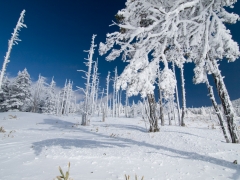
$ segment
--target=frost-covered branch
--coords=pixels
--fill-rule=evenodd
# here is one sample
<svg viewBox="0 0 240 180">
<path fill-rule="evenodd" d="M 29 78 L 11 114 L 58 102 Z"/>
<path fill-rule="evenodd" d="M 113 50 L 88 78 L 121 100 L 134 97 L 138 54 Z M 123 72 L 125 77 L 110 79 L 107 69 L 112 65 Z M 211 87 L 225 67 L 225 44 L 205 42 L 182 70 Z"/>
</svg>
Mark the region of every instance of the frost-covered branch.
<svg viewBox="0 0 240 180">
<path fill-rule="evenodd" d="M 90 89 L 90 82 L 92 69 L 93 57 L 94 52 L 96 45 L 95 46 L 94 42 L 96 35 L 93 35 L 92 38 L 90 49 L 90 50 L 84 52 L 88 52 L 88 58 L 86 58 L 87 62 L 85 63 L 88 68 L 88 70 L 89 71 L 85 72 L 86 80 L 86 87 L 84 91 L 85 95 L 84 105 L 82 115 L 82 125 L 87 125 L 89 121 L 88 118 L 88 117 L 90 113 L 89 107 L 90 99 L 90 94 L 91 96 Z M 83 70 L 79 70 L 77 71 L 81 71 Z"/>
<path fill-rule="evenodd" d="M 11 52 L 13 45 L 18 44 L 18 41 L 22 41 L 19 38 L 19 31 L 20 31 L 22 27 L 28 27 L 24 24 L 24 20 L 25 10 L 23 10 L 20 15 L 20 17 L 15 28 L 14 29 L 14 33 L 13 31 L 12 36 L 8 43 L 8 50 L 5 55 L 3 64 L 2 69 L 0 73 L 0 91 L 1 89 L 3 79 L 6 69 L 7 63 L 8 63 L 11 61 L 9 60 Z"/>
</svg>

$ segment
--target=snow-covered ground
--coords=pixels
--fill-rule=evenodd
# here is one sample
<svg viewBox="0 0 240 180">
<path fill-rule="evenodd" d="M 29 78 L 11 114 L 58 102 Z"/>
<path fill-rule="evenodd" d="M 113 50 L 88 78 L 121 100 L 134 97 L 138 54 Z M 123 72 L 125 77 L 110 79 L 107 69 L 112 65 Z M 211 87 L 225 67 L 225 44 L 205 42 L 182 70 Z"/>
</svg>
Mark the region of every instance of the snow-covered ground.
<svg viewBox="0 0 240 180">
<path fill-rule="evenodd" d="M 140 177 L 144 176 L 144 180 L 151 180 L 184 179 L 184 180 L 211 179 L 223 180 L 230 179 L 240 179 L 240 144 L 228 144 L 224 142 L 224 138 L 220 129 L 215 125 L 212 130 L 212 124 L 216 124 L 216 119 L 211 121 L 207 117 L 198 116 L 187 118 L 186 127 L 168 126 L 161 127 L 160 133 L 147 133 L 145 123 L 141 118 L 107 118 L 106 122 L 102 122 L 100 117 L 92 118 L 91 125 L 86 127 L 79 125 L 82 119 L 78 116 L 59 117 L 48 115 L 18 112 L 0 113 L 0 127 L 3 126 L 6 132 L 0 134 L 0 180 L 53 180 L 59 173 L 58 166 L 61 166 L 64 172 L 66 171 L 68 162 L 71 162 L 70 175 L 74 180 L 111 180 L 124 179 L 125 174 L 130 175 L 130 179 L 134 180 L 135 173 Z M 233 160 L 237 160 L 239 164 L 233 164 Z"/>
</svg>

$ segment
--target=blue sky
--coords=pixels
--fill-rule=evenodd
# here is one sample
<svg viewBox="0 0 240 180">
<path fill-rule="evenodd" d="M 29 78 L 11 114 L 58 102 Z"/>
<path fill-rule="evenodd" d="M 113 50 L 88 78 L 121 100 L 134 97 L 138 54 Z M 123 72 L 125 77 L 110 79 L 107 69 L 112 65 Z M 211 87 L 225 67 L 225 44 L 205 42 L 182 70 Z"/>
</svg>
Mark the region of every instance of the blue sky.
<svg viewBox="0 0 240 180">
<path fill-rule="evenodd" d="M 106 34 L 118 30 L 118 27 L 109 26 L 115 18 L 114 15 L 125 6 L 125 0 L 106 0 L 102 1 L 96 0 L 89 0 L 85 1 L 75 0 L 36 0 L 32 1 L 28 0 L 0 0 L 0 56 L 3 63 L 3 58 L 7 50 L 7 44 L 21 12 L 24 8 L 26 10 L 25 23 L 28 27 L 21 30 L 20 35 L 21 42 L 13 48 L 7 70 L 7 74 L 11 76 L 16 76 L 18 71 L 27 68 L 33 81 L 37 80 L 39 74 L 50 79 L 53 75 L 58 86 L 63 86 L 66 79 L 71 79 L 74 83 L 74 87 L 79 86 L 83 87 L 84 80 L 81 78 L 83 74 L 76 71 L 80 69 L 86 70 L 86 66 L 83 63 L 88 54 L 82 50 L 88 50 L 90 46 L 91 38 L 93 34 L 97 34 L 95 43 L 105 42 Z M 187 97 L 187 106 L 190 107 L 206 106 L 211 104 L 207 94 L 207 90 L 205 84 L 195 85 L 192 84 L 193 70 L 194 64 L 188 63 L 185 68 L 186 87 Z M 222 73 L 225 77 L 225 82 L 232 100 L 240 98 L 240 79 L 239 75 L 240 61 L 238 60 L 233 63 L 228 63 L 224 60 L 220 66 Z M 120 73 L 126 64 L 119 59 L 112 62 L 108 62 L 102 57 L 98 55 L 98 48 L 96 48 L 94 59 L 99 59 L 99 69 L 101 86 L 105 88 L 105 81 L 108 71 L 112 72 L 117 65 Z M 237 24 L 229 26 L 233 36 L 233 39 L 240 43 L 239 31 L 240 29 L 240 22 Z M 240 14 L 240 3 L 237 3 L 234 9 L 230 10 Z M 177 70 L 177 77 L 179 78 L 179 70 Z M 210 81 L 213 86 L 213 81 Z"/>
</svg>

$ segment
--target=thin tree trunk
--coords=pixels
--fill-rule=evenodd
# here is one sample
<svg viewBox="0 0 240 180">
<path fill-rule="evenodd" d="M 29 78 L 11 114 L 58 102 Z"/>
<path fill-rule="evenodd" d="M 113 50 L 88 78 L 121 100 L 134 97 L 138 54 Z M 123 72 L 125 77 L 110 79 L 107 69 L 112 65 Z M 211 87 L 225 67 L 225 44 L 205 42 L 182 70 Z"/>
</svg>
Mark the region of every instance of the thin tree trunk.
<svg viewBox="0 0 240 180">
<path fill-rule="evenodd" d="M 159 86 L 159 102 L 160 110 L 160 114 L 161 126 L 164 126 L 164 120 L 163 107 L 162 101 L 161 90 Z"/>
<path fill-rule="evenodd" d="M 122 111 L 122 102 L 121 104 L 122 100 L 122 89 L 120 90 L 119 103 L 119 115 L 121 115 Z"/>
<path fill-rule="evenodd" d="M 108 117 L 108 101 L 109 97 L 108 99 L 109 93 L 109 86 L 110 76 L 110 72 L 108 72 L 108 75 L 106 81 L 106 86 L 107 84 L 106 91 L 106 117 Z"/>
<path fill-rule="evenodd" d="M 113 88 L 113 92 L 112 103 L 112 108 L 113 106 L 112 110 L 113 108 L 112 113 L 112 117 L 114 117 L 115 113 L 115 84 L 112 86 L 114 86 Z"/>
<path fill-rule="evenodd" d="M 128 117 L 128 97 L 127 92 L 126 90 L 126 95 L 125 108 L 125 116 Z"/>
<path fill-rule="evenodd" d="M 212 120 L 212 118 L 211 107 L 210 108 L 210 120 Z"/>
<path fill-rule="evenodd" d="M 102 113 L 102 121 L 105 122 L 105 118 L 106 112 L 105 114 L 106 111 L 105 110 L 106 106 L 104 105 L 103 104 Z"/>
<path fill-rule="evenodd" d="M 222 114 L 217 105 L 214 95 L 213 91 L 212 86 L 210 86 L 208 79 L 206 79 L 206 83 L 210 98 L 212 102 L 212 104 L 218 117 L 220 125 L 222 129 L 224 137 L 227 143 L 229 143 L 230 142 L 225 129 L 223 122 L 223 118 Z M 210 110 L 210 115 L 211 113 L 211 108 Z"/>
</svg>

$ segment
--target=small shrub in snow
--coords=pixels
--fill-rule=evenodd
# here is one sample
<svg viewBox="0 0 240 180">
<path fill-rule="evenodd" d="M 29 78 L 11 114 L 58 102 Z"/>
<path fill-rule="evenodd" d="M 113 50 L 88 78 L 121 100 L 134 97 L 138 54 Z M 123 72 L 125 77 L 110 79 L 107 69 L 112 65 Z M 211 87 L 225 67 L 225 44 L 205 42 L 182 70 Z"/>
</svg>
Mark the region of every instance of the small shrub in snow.
<svg viewBox="0 0 240 180">
<path fill-rule="evenodd" d="M 57 176 L 57 178 L 56 176 L 57 180 L 72 180 L 74 179 L 70 179 L 69 176 L 70 162 L 68 164 L 68 172 L 67 170 L 64 176 L 64 174 L 60 166 L 59 165 L 59 170 L 61 174 L 61 176 Z"/>
<path fill-rule="evenodd" d="M 9 115 L 9 119 L 17 119 L 17 116 L 16 115 L 12 116 L 14 115 Z"/>
<path fill-rule="evenodd" d="M 0 127 L 0 131 L 1 133 L 5 133 L 6 131 L 5 132 L 4 127 Z"/>
<path fill-rule="evenodd" d="M 125 173 L 125 178 L 126 180 L 130 180 L 130 176 L 128 174 L 128 177 Z M 136 174 L 135 176 L 135 180 L 138 180 L 138 178 Z M 144 180 L 144 176 L 140 179 L 143 180 Z"/>
</svg>

